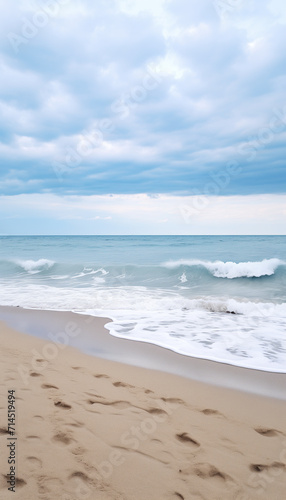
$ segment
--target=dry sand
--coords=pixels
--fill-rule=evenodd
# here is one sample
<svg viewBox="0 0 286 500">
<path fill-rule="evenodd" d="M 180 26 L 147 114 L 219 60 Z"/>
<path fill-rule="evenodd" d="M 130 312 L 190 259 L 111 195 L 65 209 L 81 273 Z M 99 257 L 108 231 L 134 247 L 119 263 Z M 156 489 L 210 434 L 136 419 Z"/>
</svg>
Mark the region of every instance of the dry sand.
<svg viewBox="0 0 286 500">
<path fill-rule="evenodd" d="M 0 499 L 43 500 L 177 500 L 181 499 L 228 500 L 286 500 L 286 402 L 282 399 L 269 398 L 203 383 L 176 375 L 129 365 L 86 355 L 69 346 L 48 346 L 47 341 L 15 331 L 0 323 L 0 366 L 1 380 L 0 435 L 1 452 L 0 467 Z M 13 388 L 16 392 L 16 429 L 17 481 L 15 493 L 8 491 L 7 474 L 10 467 L 7 462 L 9 455 L 7 427 L 7 394 Z M 96 327 L 101 336 L 110 337 L 103 329 L 104 320 L 98 318 Z M 227 385 L 227 374 L 232 368 L 225 365 L 225 380 Z M 280 375 L 279 383 L 285 382 L 285 375 Z M 187 358 L 176 355 L 185 362 Z M 258 378 L 266 375 L 255 373 Z"/>
</svg>

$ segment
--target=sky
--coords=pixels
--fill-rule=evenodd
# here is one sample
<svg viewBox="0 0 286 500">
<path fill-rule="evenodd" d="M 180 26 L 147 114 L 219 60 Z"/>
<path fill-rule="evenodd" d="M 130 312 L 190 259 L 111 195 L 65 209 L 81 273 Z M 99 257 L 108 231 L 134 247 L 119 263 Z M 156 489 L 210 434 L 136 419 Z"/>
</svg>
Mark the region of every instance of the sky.
<svg viewBox="0 0 286 500">
<path fill-rule="evenodd" d="M 286 85 L 286 13 L 285 0 L 89 0 L 0 0 L 1 15 L 0 60 L 1 69 L 0 90 L 0 214 L 0 234 L 285 234 L 286 197 L 285 193 Z"/>
</svg>

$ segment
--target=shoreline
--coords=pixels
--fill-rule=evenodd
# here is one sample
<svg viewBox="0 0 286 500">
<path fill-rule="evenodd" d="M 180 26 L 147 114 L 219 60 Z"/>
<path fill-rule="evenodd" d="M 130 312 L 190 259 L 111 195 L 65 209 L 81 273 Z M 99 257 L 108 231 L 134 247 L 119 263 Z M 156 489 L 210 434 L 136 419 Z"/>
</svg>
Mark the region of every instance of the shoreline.
<svg viewBox="0 0 286 500">
<path fill-rule="evenodd" d="M 285 497 L 286 463 L 286 444 L 285 401 L 261 396 L 226 387 L 211 385 L 211 376 L 208 383 L 148 368 L 144 368 L 106 359 L 106 351 L 101 352 L 102 357 L 85 354 L 70 346 L 58 345 L 51 350 L 52 343 L 29 334 L 15 331 L 0 322 L 0 367 L 3 392 L 13 389 L 16 391 L 16 450 L 17 460 L 15 500 L 28 500 L 35 498 L 46 500 L 79 500 L 96 498 L 101 500 L 158 500 L 198 499 L 227 500 L 281 499 Z M 52 329 L 54 320 L 74 335 L 78 328 L 73 314 L 49 315 L 39 314 L 38 318 L 44 328 Z M 0 460 L 0 496 L 8 494 L 6 481 L 8 449 L 4 445 Z M 0 439 L 6 444 L 7 405 L 5 394 L 0 408 L 1 426 Z M 100 319 L 89 324 L 99 339 L 110 337 L 103 327 L 105 320 Z M 24 328 L 29 330 L 29 313 L 19 315 Z M 167 364 L 171 360 L 163 348 L 160 363 L 164 354 Z M 161 350 L 155 348 L 156 356 Z"/>
<path fill-rule="evenodd" d="M 231 364 L 183 355 L 164 347 L 151 343 L 112 336 L 104 326 L 111 320 L 107 318 L 91 316 L 85 314 L 66 311 L 60 311 L 33 309 L 27 309 L 11 306 L 0 306 L 0 319 L 16 330 L 41 338 L 54 345 L 62 344 L 62 348 L 68 346 L 73 347 L 86 354 L 139 367 L 156 370 L 164 372 L 220 387 L 228 388 L 263 396 L 286 400 L 286 373 L 265 371 L 237 366 Z M 74 325 L 70 329 L 66 326 L 70 324 Z"/>
</svg>

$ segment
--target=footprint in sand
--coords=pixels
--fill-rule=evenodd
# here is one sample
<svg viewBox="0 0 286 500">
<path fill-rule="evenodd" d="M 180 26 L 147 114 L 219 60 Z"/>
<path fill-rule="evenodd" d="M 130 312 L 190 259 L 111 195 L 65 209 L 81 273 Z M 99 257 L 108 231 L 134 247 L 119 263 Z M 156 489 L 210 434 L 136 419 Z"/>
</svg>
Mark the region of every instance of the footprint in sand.
<svg viewBox="0 0 286 500">
<path fill-rule="evenodd" d="M 61 491 L 62 483 L 62 481 L 57 478 L 48 478 L 45 476 L 40 476 L 38 482 L 38 487 L 39 493 L 40 495 L 50 493 L 53 491 Z"/>
<path fill-rule="evenodd" d="M 5 474 L 1 474 L 0 479 L 0 489 L 4 489 L 7 490 L 7 477 Z M 16 478 L 16 488 L 21 488 L 27 484 L 26 481 L 20 478 Z M 3 498 L 4 500 L 4 497 L 0 497 Z M 7 498 L 6 495 L 5 498 Z"/>
<path fill-rule="evenodd" d="M 228 475 L 218 470 L 215 466 L 208 464 L 197 464 L 197 465 L 194 469 L 195 474 L 199 477 L 203 479 L 213 479 L 211 478 L 217 479 L 222 481 L 233 480 Z"/>
<path fill-rule="evenodd" d="M 69 480 L 73 482 L 75 480 L 78 488 L 81 481 L 83 483 L 82 485 L 83 489 L 84 487 L 88 488 L 88 491 L 90 491 L 89 489 L 92 484 L 94 487 L 94 483 L 93 479 L 88 476 L 88 475 L 81 471 L 76 471 L 69 475 Z"/>
<path fill-rule="evenodd" d="M 95 398 L 106 399 L 102 396 L 94 393 L 87 392 L 84 393 L 84 394 Z"/>
<path fill-rule="evenodd" d="M 30 375 L 32 377 L 38 377 L 43 375 L 37 372 L 31 372 Z"/>
<path fill-rule="evenodd" d="M 76 456 L 83 456 L 85 454 L 86 450 L 85 448 L 79 446 L 71 450 L 72 454 Z"/>
<path fill-rule="evenodd" d="M 75 471 L 77 472 L 73 472 L 69 477 L 69 479 L 75 478 L 79 478 L 85 482 L 89 482 L 90 480 L 86 474 L 80 471 Z"/>
<path fill-rule="evenodd" d="M 42 461 L 36 457 L 32 456 L 30 456 L 25 459 L 25 460 L 30 470 L 33 471 L 37 470 L 41 468 L 42 468 Z"/>
<path fill-rule="evenodd" d="M 125 383 L 118 381 L 119 382 L 115 382 L 112 384 L 116 387 L 134 388 L 135 388 L 135 386 Z"/>
<path fill-rule="evenodd" d="M 129 407 L 132 406 L 128 401 L 121 401 L 123 400 L 115 401 L 102 401 L 92 400 L 90 399 L 85 402 L 89 404 L 90 405 L 97 404 L 107 406 L 113 406 L 117 408 L 124 409 Z"/>
<path fill-rule="evenodd" d="M 167 403 L 176 404 L 185 404 L 185 403 L 182 399 L 176 398 L 161 398 L 162 400 L 163 401 Z"/>
<path fill-rule="evenodd" d="M 249 467 L 252 472 L 256 472 L 259 473 L 264 471 L 265 470 L 269 471 L 271 469 L 276 471 L 281 470 L 286 470 L 286 465 L 283 463 L 279 462 L 275 462 L 269 465 L 257 464 L 250 464 L 250 466 Z"/>
<path fill-rule="evenodd" d="M 72 408 L 69 404 L 67 404 L 62 401 L 58 401 L 54 402 L 54 404 L 55 406 L 63 409 L 67 409 L 68 410 Z"/>
<path fill-rule="evenodd" d="M 56 386 L 49 384 L 43 384 L 42 383 L 41 388 L 46 389 L 54 389 L 58 390 L 59 388 Z"/>
<path fill-rule="evenodd" d="M 21 488 L 27 484 L 26 481 L 20 478 L 16 478 L 16 488 Z"/>
<path fill-rule="evenodd" d="M 69 445 L 69 444 L 74 441 L 65 433 L 61 432 L 52 437 L 52 441 L 58 444 L 65 445 Z"/>
<path fill-rule="evenodd" d="M 279 435 L 280 433 L 280 432 L 273 429 L 261 428 L 256 428 L 255 431 L 256 432 L 263 436 L 268 437 L 274 437 Z"/>
<path fill-rule="evenodd" d="M 202 410 L 201 409 L 201 413 L 203 413 L 205 415 L 221 415 L 218 411 L 211 409 L 207 409 L 209 408 Z"/>
<path fill-rule="evenodd" d="M 7 490 L 7 477 L 5 474 L 1 474 L 0 479 L 0 489 L 4 489 Z M 27 484 L 26 481 L 20 478 L 16 478 L 16 488 L 21 488 Z M 4 500 L 4 497 L 0 497 L 3 498 Z M 5 498 L 7 498 L 6 496 Z"/>
<path fill-rule="evenodd" d="M 104 378 L 109 379 L 110 377 L 108 375 L 104 374 L 95 374 L 94 377 L 97 378 Z"/>
<path fill-rule="evenodd" d="M 171 412 L 182 406 L 186 406 L 186 404 L 182 399 L 178 398 L 171 398 L 173 397 L 166 398 L 164 397 L 159 399 L 161 400 L 158 402 L 159 406 L 164 406 L 164 407 L 167 411 L 168 414 L 169 410 Z"/>
<path fill-rule="evenodd" d="M 198 447 L 200 446 L 200 444 L 189 436 L 185 431 L 184 433 L 178 434 L 176 434 L 176 438 L 181 442 L 190 444 L 195 446 Z"/>
<path fill-rule="evenodd" d="M 151 409 L 147 409 L 146 411 L 151 414 L 155 414 L 160 415 L 164 414 L 167 415 L 167 412 L 164 410 L 157 408 L 149 408 Z"/>
</svg>

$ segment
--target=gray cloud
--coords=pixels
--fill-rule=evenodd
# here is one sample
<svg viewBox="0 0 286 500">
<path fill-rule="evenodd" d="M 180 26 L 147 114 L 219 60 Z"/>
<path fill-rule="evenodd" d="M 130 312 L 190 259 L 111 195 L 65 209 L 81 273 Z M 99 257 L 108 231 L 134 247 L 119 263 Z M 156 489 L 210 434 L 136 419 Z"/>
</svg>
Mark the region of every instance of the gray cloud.
<svg viewBox="0 0 286 500">
<path fill-rule="evenodd" d="M 1 58 L 0 107 L 2 122 L 0 127 L 1 193 L 10 195 L 23 193 L 92 194 L 117 193 L 163 193 L 192 194 L 194 190 L 203 192 L 206 184 L 231 161 L 239 163 L 240 171 L 223 190 L 223 195 L 285 192 L 282 181 L 285 154 L 286 104 L 284 98 L 285 78 L 285 20 L 279 14 L 279 1 L 241 2 L 222 19 L 211 1 L 175 0 L 164 2 L 160 17 L 148 7 L 139 12 L 130 12 L 117 0 L 92 2 L 87 0 L 67 2 L 54 1 L 58 15 L 46 15 L 46 25 L 40 28 L 39 22 L 46 3 L 22 1 L 16 7 L 1 1 Z"/>
</svg>

